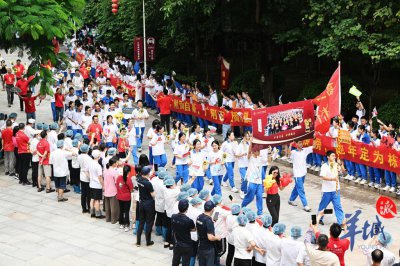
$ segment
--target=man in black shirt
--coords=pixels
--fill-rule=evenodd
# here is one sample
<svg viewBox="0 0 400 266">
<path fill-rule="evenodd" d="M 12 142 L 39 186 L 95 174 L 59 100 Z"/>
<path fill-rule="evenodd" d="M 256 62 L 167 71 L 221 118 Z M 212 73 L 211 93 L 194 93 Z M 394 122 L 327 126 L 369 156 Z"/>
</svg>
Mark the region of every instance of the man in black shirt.
<svg viewBox="0 0 400 266">
<path fill-rule="evenodd" d="M 198 216 L 196 223 L 198 237 L 199 243 L 198 252 L 199 266 L 213 266 L 215 263 L 215 254 L 214 241 L 222 240 L 220 236 L 215 236 L 215 230 L 213 221 L 211 217 L 213 213 L 215 205 L 212 201 L 207 201 L 204 206 L 204 213 Z"/>
<path fill-rule="evenodd" d="M 154 202 L 155 193 L 152 185 L 149 180 L 151 169 L 149 166 L 144 166 L 141 171 L 141 175 L 137 179 L 139 191 L 139 227 L 137 231 L 137 246 L 140 247 L 141 243 L 141 235 L 144 228 L 144 224 L 146 223 L 146 229 L 145 233 L 146 239 L 146 245 L 149 246 L 153 245 L 154 243 L 151 239 L 151 234 L 154 221 L 155 213 L 155 200 Z"/>
<path fill-rule="evenodd" d="M 189 266 L 192 247 L 191 235 L 190 232 L 196 230 L 194 222 L 185 215 L 189 207 L 189 203 L 187 199 L 179 200 L 178 206 L 179 212 L 178 214 L 173 214 L 171 218 L 171 226 L 172 232 L 175 242 L 173 253 L 172 266 L 179 266 L 182 257 L 182 266 Z"/>
</svg>

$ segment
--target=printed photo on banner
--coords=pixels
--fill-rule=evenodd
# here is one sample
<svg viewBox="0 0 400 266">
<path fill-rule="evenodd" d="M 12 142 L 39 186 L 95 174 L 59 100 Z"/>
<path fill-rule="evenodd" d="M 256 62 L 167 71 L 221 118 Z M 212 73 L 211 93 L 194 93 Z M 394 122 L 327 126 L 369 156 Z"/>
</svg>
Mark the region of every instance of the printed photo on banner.
<svg viewBox="0 0 400 266">
<path fill-rule="evenodd" d="M 281 132 L 289 130 L 297 130 L 302 128 L 301 124 L 303 123 L 303 109 L 291 109 L 289 110 L 283 111 L 271 114 L 268 114 L 267 123 L 265 130 L 265 136 L 269 136 Z"/>
</svg>

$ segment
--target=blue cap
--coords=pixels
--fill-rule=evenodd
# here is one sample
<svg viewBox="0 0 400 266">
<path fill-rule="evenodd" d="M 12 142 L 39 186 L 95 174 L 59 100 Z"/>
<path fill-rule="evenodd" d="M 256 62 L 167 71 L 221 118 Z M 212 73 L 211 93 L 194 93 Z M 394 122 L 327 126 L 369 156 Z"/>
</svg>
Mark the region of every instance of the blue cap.
<svg viewBox="0 0 400 266">
<path fill-rule="evenodd" d="M 207 189 L 204 189 L 200 191 L 199 194 L 199 198 L 203 200 L 205 200 L 209 197 L 210 193 Z"/>
<path fill-rule="evenodd" d="M 273 227 L 273 232 L 275 235 L 279 235 L 284 233 L 286 229 L 286 225 L 282 223 L 276 223 Z"/>
<path fill-rule="evenodd" d="M 222 196 L 218 194 L 214 194 L 216 195 L 213 195 L 212 200 L 216 205 L 222 202 Z"/>
<path fill-rule="evenodd" d="M 295 238 L 296 239 L 302 236 L 302 231 L 301 227 L 297 226 L 293 226 L 291 229 L 291 237 Z"/>
<path fill-rule="evenodd" d="M 47 131 L 48 129 L 49 131 L 49 125 L 45 123 L 43 123 L 42 126 L 43 130 Z"/>
<path fill-rule="evenodd" d="M 270 227 L 272 223 L 272 216 L 268 214 L 263 215 L 261 216 L 261 220 L 262 222 L 264 227 Z"/>
<path fill-rule="evenodd" d="M 86 153 L 89 151 L 89 145 L 85 144 L 84 144 L 80 146 L 80 150 L 81 152 Z"/>
<path fill-rule="evenodd" d="M 66 136 L 68 137 L 72 137 L 73 135 L 73 131 L 71 130 L 67 130 L 65 133 Z"/>
<path fill-rule="evenodd" d="M 387 246 L 392 243 L 392 237 L 390 233 L 386 232 L 383 232 L 383 231 L 379 234 L 378 239 L 378 240 L 383 246 Z"/>
<path fill-rule="evenodd" d="M 158 174 L 162 172 L 166 172 L 166 169 L 163 167 L 158 167 L 158 171 L 156 173 Z"/>
<path fill-rule="evenodd" d="M 244 226 L 248 223 L 248 219 L 247 218 L 244 214 L 240 214 L 239 216 L 238 214 L 237 221 L 240 226 Z"/>
<path fill-rule="evenodd" d="M 256 217 L 256 213 L 253 211 L 251 210 L 247 212 L 246 215 L 246 216 L 249 221 L 250 222 L 251 222 L 255 221 Z"/>
<path fill-rule="evenodd" d="M 186 183 L 182 185 L 180 189 L 180 191 L 182 191 L 187 192 L 191 187 L 191 185 L 187 183 Z"/>
<path fill-rule="evenodd" d="M 39 130 L 43 130 L 43 124 L 41 123 L 37 123 L 36 125 L 36 129 Z"/>
<path fill-rule="evenodd" d="M 79 140 L 77 141 L 81 141 L 83 138 L 82 134 L 78 133 L 76 133 L 74 137 L 74 139 Z"/>
<path fill-rule="evenodd" d="M 144 166 L 141 171 L 142 176 L 143 175 L 147 175 L 151 172 L 151 168 L 148 166 Z"/>
<path fill-rule="evenodd" d="M 11 113 L 9 116 L 9 118 L 16 118 L 17 116 L 17 114 L 15 113 Z"/>
<path fill-rule="evenodd" d="M 157 176 L 158 176 L 159 179 L 163 179 L 169 174 L 166 172 L 158 172 Z"/>
<path fill-rule="evenodd" d="M 77 147 L 79 143 L 80 142 L 76 139 L 72 140 L 72 145 L 73 147 Z"/>
<path fill-rule="evenodd" d="M 252 210 L 248 207 L 243 207 L 242 209 L 242 213 L 246 215 L 247 211 L 248 212 Z"/>
<path fill-rule="evenodd" d="M 59 126 L 58 124 L 54 122 L 55 123 L 51 123 L 49 126 L 50 129 L 52 130 L 56 130 L 60 127 Z"/>
<path fill-rule="evenodd" d="M 190 197 L 192 197 L 198 193 L 197 189 L 195 188 L 191 188 L 187 191 Z"/>
<path fill-rule="evenodd" d="M 169 178 L 163 180 L 165 181 L 163 182 L 165 186 L 172 186 L 176 183 L 175 182 L 173 179 Z"/>
<path fill-rule="evenodd" d="M 231 213 L 234 215 L 239 214 L 241 210 L 241 205 L 237 204 L 232 204 L 231 209 Z"/>
<path fill-rule="evenodd" d="M 111 148 L 107 150 L 107 154 L 111 156 L 114 156 L 115 155 L 117 150 L 115 148 Z"/>
<path fill-rule="evenodd" d="M 64 141 L 62 140 L 58 140 L 56 144 L 57 146 L 57 148 L 62 148 L 64 145 Z"/>
<path fill-rule="evenodd" d="M 194 197 L 190 202 L 191 205 L 196 205 L 202 203 L 202 200 L 200 198 L 196 197 Z"/>
<path fill-rule="evenodd" d="M 208 201 L 206 202 L 205 202 L 204 206 L 204 210 L 207 212 L 213 210 L 215 206 L 213 202 L 212 201 Z"/>
<path fill-rule="evenodd" d="M 186 192 L 181 192 L 178 194 L 177 201 L 179 201 L 185 199 L 187 199 L 189 196 L 190 195 Z"/>
</svg>

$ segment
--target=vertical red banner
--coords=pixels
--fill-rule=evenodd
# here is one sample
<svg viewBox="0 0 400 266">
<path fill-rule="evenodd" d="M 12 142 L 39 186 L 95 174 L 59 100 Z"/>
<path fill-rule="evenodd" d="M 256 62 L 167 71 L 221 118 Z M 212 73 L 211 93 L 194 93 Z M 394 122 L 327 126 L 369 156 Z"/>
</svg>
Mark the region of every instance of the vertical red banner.
<svg viewBox="0 0 400 266">
<path fill-rule="evenodd" d="M 143 37 L 135 37 L 134 40 L 134 60 L 137 61 L 143 61 L 144 52 L 143 41 Z"/>
<path fill-rule="evenodd" d="M 151 62 L 155 61 L 155 38 L 153 37 L 148 37 L 146 42 L 147 46 L 146 48 L 147 50 L 147 61 Z"/>
<path fill-rule="evenodd" d="M 230 65 L 222 56 L 221 58 L 221 89 L 223 90 L 227 90 L 229 85 L 229 79 Z"/>
</svg>

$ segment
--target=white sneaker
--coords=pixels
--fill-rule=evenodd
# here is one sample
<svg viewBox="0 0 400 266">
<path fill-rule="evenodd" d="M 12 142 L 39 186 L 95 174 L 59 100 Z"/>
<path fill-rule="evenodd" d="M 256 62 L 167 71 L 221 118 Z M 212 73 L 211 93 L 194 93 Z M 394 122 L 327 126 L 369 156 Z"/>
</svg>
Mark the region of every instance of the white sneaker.
<svg viewBox="0 0 400 266">
<path fill-rule="evenodd" d="M 359 183 L 362 185 L 366 184 L 368 182 L 365 180 L 363 180 Z"/>
<path fill-rule="evenodd" d="M 387 191 L 390 189 L 390 186 L 387 186 L 382 189 L 382 190 Z"/>
<path fill-rule="evenodd" d="M 381 187 L 381 185 L 379 184 L 375 184 L 374 188 L 376 189 L 380 189 Z"/>
<path fill-rule="evenodd" d="M 287 162 L 292 163 L 292 159 L 288 158 L 287 161 Z"/>
<path fill-rule="evenodd" d="M 309 169 L 314 171 L 316 167 L 315 165 L 314 165 L 310 167 L 311 168 Z"/>
<path fill-rule="evenodd" d="M 350 176 L 348 173 L 344 178 L 344 180 L 348 180 Z"/>
<path fill-rule="evenodd" d="M 293 206 L 297 206 L 297 204 L 293 201 L 288 201 L 288 204 Z"/>
<path fill-rule="evenodd" d="M 262 197 L 265 198 L 267 197 L 267 194 L 264 192 L 263 191 Z"/>
<path fill-rule="evenodd" d="M 390 192 L 392 193 L 396 191 L 395 187 L 391 187 L 389 191 Z"/>
<path fill-rule="evenodd" d="M 124 229 L 124 225 L 120 225 L 119 227 L 120 229 Z"/>
<path fill-rule="evenodd" d="M 349 181 L 353 181 L 355 178 L 355 177 L 350 175 L 348 179 Z"/>
<path fill-rule="evenodd" d="M 130 230 L 128 226 L 126 226 L 124 230 L 126 232 L 128 232 Z"/>
<path fill-rule="evenodd" d="M 319 166 L 315 168 L 315 171 L 318 172 L 320 171 L 320 167 Z"/>
<path fill-rule="evenodd" d="M 228 187 L 228 186 L 227 182 L 222 182 L 222 186 L 224 187 Z"/>
<path fill-rule="evenodd" d="M 209 181 L 209 185 L 213 185 L 213 180 L 211 178 Z"/>
<path fill-rule="evenodd" d="M 311 208 L 307 206 L 306 206 L 302 209 L 307 212 L 311 212 Z"/>
<path fill-rule="evenodd" d="M 243 199 L 244 199 L 245 195 L 243 191 L 240 191 L 240 198 Z"/>
<path fill-rule="evenodd" d="M 373 187 L 374 185 L 373 181 L 372 183 L 371 181 L 368 185 L 369 187 Z"/>
<path fill-rule="evenodd" d="M 238 193 L 239 192 L 237 188 L 235 187 L 234 186 L 231 190 L 231 192 L 236 193 Z"/>
<path fill-rule="evenodd" d="M 305 166 L 309 169 L 311 166 L 312 165 L 308 164 Z"/>
<path fill-rule="evenodd" d="M 289 159 L 285 156 L 282 156 L 280 159 L 285 160 Z"/>
<path fill-rule="evenodd" d="M 363 179 L 359 178 L 358 178 L 353 182 L 358 183 Z"/>
</svg>

